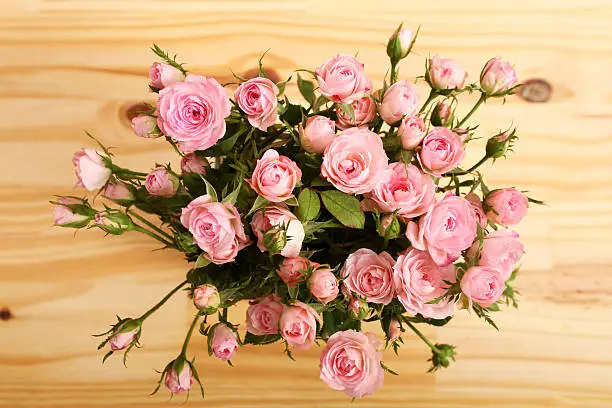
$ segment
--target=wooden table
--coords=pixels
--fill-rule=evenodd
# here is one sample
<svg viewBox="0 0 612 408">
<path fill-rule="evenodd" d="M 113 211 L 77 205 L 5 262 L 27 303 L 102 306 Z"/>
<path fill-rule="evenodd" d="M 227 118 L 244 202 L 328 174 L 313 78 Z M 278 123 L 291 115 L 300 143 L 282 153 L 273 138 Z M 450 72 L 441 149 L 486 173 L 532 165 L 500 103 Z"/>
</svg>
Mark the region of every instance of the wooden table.
<svg viewBox="0 0 612 408">
<path fill-rule="evenodd" d="M 0 322 L 0 406 L 5 408 L 175 406 L 182 398 L 169 402 L 165 394 L 149 397 L 159 370 L 176 355 L 190 316 L 187 298 L 178 296 L 145 325 L 144 348 L 131 355 L 127 369 L 115 358 L 103 366 L 92 334 L 104 330 L 117 313 L 135 316 L 183 278 L 186 268 L 178 253 L 155 251 L 155 244 L 135 234 L 106 238 L 98 231 L 81 231 L 75 239 L 71 231 L 51 227 L 49 199 L 55 194 L 72 194 L 71 153 L 89 142 L 82 130 L 87 129 L 116 150 L 121 164 L 146 170 L 155 162 L 177 161 L 164 142 L 137 139 L 129 130 L 125 112 L 137 101 L 153 99 L 146 89 L 147 69 L 154 56 L 147 50 L 152 41 L 179 54 L 191 70 L 225 80 L 230 78 L 229 67 L 241 74 L 255 67 L 258 57 L 270 47 L 265 63 L 285 78 L 295 68 L 313 68 L 335 52 L 357 53 L 378 86 L 387 69 L 384 45 L 390 32 L 402 19 L 409 26 L 423 25 L 415 53 L 402 67 L 401 76 L 407 79 L 422 74 L 424 56 L 436 54 L 458 58 L 476 80 L 483 63 L 496 54 L 514 62 L 522 79 L 541 78 L 552 84 L 552 97 L 548 103 L 529 103 L 512 96 L 505 106 L 492 102 L 474 116 L 484 137 L 514 122 L 522 135 L 514 156 L 487 171 L 493 185 L 516 185 L 549 202 L 549 207 L 535 207 L 519 229 L 528 250 L 519 282 L 522 295 L 520 308 L 497 316 L 501 334 L 463 312 L 446 328 L 427 332 L 438 341 L 458 344 L 458 363 L 434 375 L 427 374 L 427 348 L 410 335 L 398 359 L 387 353 L 385 359 L 401 376 L 387 376 L 384 389 L 354 406 L 443 408 L 612 407 L 612 170 L 610 162 L 612 153 L 612 4 L 609 0 L 421 1 L 289 0 L 283 1 L 1 0 L 0 15 L 0 306 L 8 306 L 15 318 Z M 232 368 L 206 357 L 203 339 L 197 338 L 193 346 L 208 394 L 204 402 L 194 396 L 188 406 L 229 407 L 318 407 L 353 406 L 342 393 L 332 392 L 318 378 L 318 350 L 297 354 L 298 363 L 288 360 L 277 346 L 241 349 Z M 477 159 L 479 148 L 472 148 L 466 163 Z M 474 100 L 469 98 L 459 109 L 469 108 Z M 243 308 L 231 317 L 242 321 Z"/>
</svg>

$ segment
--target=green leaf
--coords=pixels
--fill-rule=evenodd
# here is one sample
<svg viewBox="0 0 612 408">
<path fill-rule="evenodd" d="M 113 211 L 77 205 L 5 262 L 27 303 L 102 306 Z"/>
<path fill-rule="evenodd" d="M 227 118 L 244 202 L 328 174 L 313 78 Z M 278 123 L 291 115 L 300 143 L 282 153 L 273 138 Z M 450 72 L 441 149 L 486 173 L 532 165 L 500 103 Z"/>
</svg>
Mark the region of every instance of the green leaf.
<svg viewBox="0 0 612 408">
<path fill-rule="evenodd" d="M 206 194 L 210 195 L 211 196 L 213 201 L 216 202 L 218 201 L 218 196 L 216 191 L 213 185 L 202 175 L 200 175 L 201 178 L 204 182 L 206 186 Z"/>
<path fill-rule="evenodd" d="M 244 339 L 244 344 L 264 345 L 273 343 L 281 339 L 281 336 L 278 334 L 262 335 L 264 336 L 257 336 L 249 332 L 247 332 Z"/>
<path fill-rule="evenodd" d="M 326 209 L 339 221 L 345 226 L 358 229 L 363 229 L 365 222 L 365 216 L 361 208 L 359 200 L 354 196 L 335 190 L 330 190 L 321 192 L 321 198 Z"/>
<path fill-rule="evenodd" d="M 234 206 L 236 202 L 241 190 L 243 181 L 242 182 L 242 178 L 239 178 L 237 187 L 229 194 L 223 199 L 223 203 L 230 203 Z"/>
<path fill-rule="evenodd" d="M 206 257 L 204 253 L 203 253 L 198 256 L 198 257 L 195 264 L 195 268 L 201 268 L 205 267 L 211 263 L 212 262 L 208 259 Z"/>
<path fill-rule="evenodd" d="M 309 102 L 310 105 L 313 105 L 314 101 L 315 101 L 314 86 L 313 82 L 306 80 L 302 79 L 298 73 L 298 87 L 301 93 L 305 100 Z"/>
<path fill-rule="evenodd" d="M 349 115 L 350 119 L 351 119 L 351 123 L 355 123 L 356 119 L 355 118 L 355 113 L 353 108 L 351 104 L 342 103 L 338 103 L 338 104 L 347 115 Z"/>
<path fill-rule="evenodd" d="M 285 204 L 289 206 L 294 206 L 294 207 L 299 205 L 298 199 L 296 197 L 292 197 L 284 201 Z"/>
<path fill-rule="evenodd" d="M 249 129 L 246 127 L 241 127 L 238 131 L 231 136 L 223 139 L 217 143 L 217 144 L 202 152 L 198 154 L 205 157 L 210 157 L 223 156 L 229 154 L 233 149 L 239 137 L 240 136 L 245 133 Z"/>
<path fill-rule="evenodd" d="M 313 112 L 318 112 L 320 108 L 328 102 L 331 101 L 322 95 L 320 95 L 314 102 L 313 106 L 312 107 Z"/>
<path fill-rule="evenodd" d="M 176 60 L 176 54 L 175 56 L 171 58 L 166 52 L 157 45 L 153 44 L 151 48 L 152 51 L 163 60 L 168 64 L 176 68 L 182 72 L 185 76 L 187 73 L 187 69 L 186 71 L 183 67 L 184 64 L 178 63 Z"/>
<path fill-rule="evenodd" d="M 318 215 L 320 211 L 320 200 L 316 192 L 309 189 L 303 189 L 300 193 L 298 197 L 298 202 L 297 215 L 300 221 L 310 221 L 315 219 Z"/>
<path fill-rule="evenodd" d="M 261 196 L 258 196 L 255 201 L 253 205 L 247 214 L 247 217 L 251 215 L 260 209 L 265 207 L 269 202 L 268 200 Z"/>
</svg>

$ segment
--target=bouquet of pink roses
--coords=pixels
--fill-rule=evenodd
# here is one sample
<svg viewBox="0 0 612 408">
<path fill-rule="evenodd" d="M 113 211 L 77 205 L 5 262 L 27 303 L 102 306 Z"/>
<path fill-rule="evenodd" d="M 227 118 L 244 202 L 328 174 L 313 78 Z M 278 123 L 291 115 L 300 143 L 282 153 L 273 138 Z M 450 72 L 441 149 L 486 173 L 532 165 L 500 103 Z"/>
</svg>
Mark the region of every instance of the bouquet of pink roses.
<svg viewBox="0 0 612 408">
<path fill-rule="evenodd" d="M 150 90 L 158 95 L 158 101 L 131 120 L 136 136 L 165 139 L 181 158 L 180 169 L 158 164 L 149 174 L 120 167 L 108 148 L 82 148 L 72 160 L 80 188 L 102 192 L 103 204 L 96 206 L 85 198 L 60 197 L 53 201 L 55 225 L 73 228 L 97 228 L 117 236 L 132 230 L 149 235 L 167 248 L 183 252 L 190 267 L 185 280 L 139 318 L 120 318 L 103 336 L 101 348 L 109 346 L 104 359 L 121 350 L 126 355 L 139 343 L 146 319 L 176 293 L 185 289 L 193 299 L 196 313 L 177 358 L 167 364 L 159 381 L 173 394 L 189 391 L 196 381 L 204 393 L 193 359 L 188 357 L 188 345 L 195 331 L 207 338 L 209 354 L 229 363 L 241 346 L 283 343 L 287 356 L 321 343 L 320 377 L 332 388 L 355 398 L 370 395 L 382 385 L 384 371 L 394 374 L 382 361 L 382 348 L 400 349 L 403 332 L 412 331 L 431 349 L 431 371 L 447 366 L 455 357 L 455 346 L 431 343 L 416 327 L 421 324 L 443 326 L 451 320 L 455 311 L 470 312 L 494 326 L 490 313 L 499 311 L 501 305 L 516 305 L 513 283 L 524 248 L 517 233 L 507 227 L 517 224 L 527 212 L 529 202 L 539 203 L 514 188 L 489 188 L 478 169 L 483 163 L 504 157 L 518 137 L 513 128 L 489 137 L 482 159 L 473 165 L 462 166 L 467 147 L 477 127 L 468 120 L 483 103 L 504 98 L 517 88 L 517 77 L 512 65 L 495 57 L 486 63 L 477 83 L 466 83 L 467 74 L 456 61 L 435 56 L 427 59 L 425 75 L 414 80 L 430 87 L 429 99 L 419 104 L 413 82 L 399 78 L 398 64 L 410 53 L 417 35 L 400 25 L 388 41 L 390 75 L 377 90 L 356 57 L 344 53 L 331 58 L 314 71 L 299 70 L 294 74 L 304 102 L 292 103 L 284 93 L 288 80 L 276 83 L 268 78 L 260 60 L 258 77 L 222 85 L 213 78 L 192 74 L 157 46 L 152 49 L 162 59 L 150 67 Z M 250 302 L 243 329 L 228 319 L 227 310 L 241 300 Z M 458 117 L 456 110 L 461 94 L 477 92 L 481 97 L 466 116 Z M 379 321 L 385 337 L 385 345 L 372 333 L 362 331 L 362 323 Z M 232 100 L 226 87 L 234 88 Z"/>
</svg>

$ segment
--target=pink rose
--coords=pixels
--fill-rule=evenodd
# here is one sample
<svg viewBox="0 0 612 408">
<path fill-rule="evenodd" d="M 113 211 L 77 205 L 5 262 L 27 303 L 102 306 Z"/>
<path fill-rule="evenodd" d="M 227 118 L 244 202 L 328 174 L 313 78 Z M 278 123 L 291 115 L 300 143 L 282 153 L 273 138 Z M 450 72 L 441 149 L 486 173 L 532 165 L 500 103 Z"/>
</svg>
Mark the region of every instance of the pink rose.
<svg viewBox="0 0 612 408">
<path fill-rule="evenodd" d="M 136 341 L 136 339 L 140 332 L 141 328 L 141 323 L 135 320 L 128 320 L 119 326 L 116 330 L 113 335 L 109 340 L 109 345 L 111 350 L 116 351 L 125 349 L 129 346 Z"/>
<path fill-rule="evenodd" d="M 156 62 L 151 65 L 149 69 L 149 76 L 151 80 L 150 84 L 152 87 L 160 90 L 174 83 L 182 81 L 185 79 L 185 75 L 177 68 L 166 63 Z"/>
<path fill-rule="evenodd" d="M 273 227 L 286 228 L 286 242 L 279 252 L 283 256 L 289 258 L 294 258 L 299 256 L 305 234 L 304 228 L 302 224 L 292 212 L 284 205 L 269 204 L 262 210 L 255 213 L 251 222 L 253 232 L 257 238 L 257 246 L 263 252 L 268 250 L 265 243 L 265 239 L 266 233 L 275 232 L 269 230 Z"/>
<path fill-rule="evenodd" d="M 485 204 L 487 208 L 487 214 L 488 219 L 503 226 L 516 225 L 522 220 L 527 213 L 528 209 L 528 198 L 522 193 L 514 188 L 504 188 L 495 190 L 488 194 L 485 200 Z"/>
<path fill-rule="evenodd" d="M 316 74 L 319 86 L 319 90 L 322 95 L 335 102 L 351 103 L 361 98 L 372 89 L 372 81 L 366 76 L 363 64 L 358 61 L 353 55 L 342 54 L 331 58 L 328 60 L 316 70 Z"/>
<path fill-rule="evenodd" d="M 236 89 L 234 97 L 239 106 L 247 115 L 249 123 L 254 127 L 265 132 L 267 128 L 273 125 L 278 118 L 277 101 L 277 97 L 279 90 L 275 84 L 269 78 L 258 77 L 249 80 L 243 83 Z"/>
<path fill-rule="evenodd" d="M 231 103 L 225 90 L 215 79 L 189 74 L 183 82 L 177 82 L 170 85 L 160 91 L 156 114 L 158 126 L 164 134 L 177 142 L 180 149 L 185 152 L 192 152 L 198 150 L 204 150 L 212 146 L 225 135 L 226 129 L 225 118 L 231 114 Z"/>
<path fill-rule="evenodd" d="M 246 317 L 246 328 L 248 332 L 258 336 L 261 336 L 271 334 L 277 334 L 279 331 L 279 320 L 284 307 L 278 296 L 272 294 L 267 296 L 262 300 L 260 302 L 251 304 L 247 310 Z"/>
<path fill-rule="evenodd" d="M 131 122 L 131 126 L 137 136 L 145 138 L 156 138 L 161 136 L 161 133 L 155 133 L 155 129 L 157 125 L 157 119 L 154 117 L 149 115 L 141 114 L 133 118 Z"/>
<path fill-rule="evenodd" d="M 343 130 L 352 127 L 360 127 L 368 125 L 374 118 L 377 112 L 376 102 L 369 96 L 365 96 L 351 103 L 353 109 L 355 118 L 354 122 L 351 118 L 344 110 L 341 106 L 336 106 L 335 110 L 337 115 L 337 123 L 338 128 Z"/>
<path fill-rule="evenodd" d="M 319 265 L 316 263 L 311 261 L 306 258 L 300 256 L 292 258 L 284 258 L 279 267 L 276 271 L 279 276 L 288 287 L 295 288 L 300 283 L 305 280 L 305 274 L 308 270 L 310 264 L 310 269 L 314 269 Z"/>
<path fill-rule="evenodd" d="M 393 282 L 393 269 L 394 259 L 386 252 L 376 253 L 370 249 L 362 247 L 348 256 L 340 273 L 343 280 L 344 287 L 351 292 L 363 297 L 369 302 L 381 304 L 389 304 L 392 300 L 395 294 L 395 288 Z"/>
<path fill-rule="evenodd" d="M 443 127 L 433 127 L 422 141 L 422 149 L 419 154 L 419 160 L 423 167 L 432 174 L 438 177 L 458 167 L 465 157 L 465 150 L 463 142 L 459 136 L 447 128 Z"/>
<path fill-rule="evenodd" d="M 210 166 L 210 164 L 206 158 L 199 156 L 194 153 L 187 153 L 181 160 L 181 166 L 182 174 L 192 173 L 197 174 L 206 175 L 207 171 Z"/>
<path fill-rule="evenodd" d="M 83 187 L 90 191 L 93 191 L 102 188 L 108 181 L 112 173 L 110 169 L 107 168 L 100 152 L 90 148 L 83 148 L 74 154 L 72 161 L 73 166 L 77 179 L 76 187 Z"/>
<path fill-rule="evenodd" d="M 320 377 L 331 389 L 344 391 L 350 397 L 362 397 L 373 394 L 383 384 L 384 378 L 383 370 L 381 365 L 382 353 L 378 351 L 381 345 L 373 333 L 366 333 L 351 330 L 337 332 L 330 336 L 325 347 L 322 351 L 320 357 Z"/>
<path fill-rule="evenodd" d="M 189 203 L 182 211 L 180 219 L 182 224 L 190 231 L 199 247 L 204 251 L 207 259 L 216 264 L 221 264 L 233 261 L 240 250 L 249 244 L 240 216 L 237 210 L 232 204 L 213 202 L 211 196 L 205 195 L 197 198 Z"/>
<path fill-rule="evenodd" d="M 298 131 L 300 139 L 300 143 L 306 152 L 321 154 L 336 136 L 334 122 L 330 119 L 323 116 L 316 115 L 308 118 L 304 127 L 300 123 L 298 127 Z"/>
<path fill-rule="evenodd" d="M 216 324 L 212 331 L 212 337 L 210 341 L 210 346 L 214 356 L 224 361 L 230 360 L 235 354 L 239 347 L 238 338 L 235 331 L 224 323 Z"/>
<path fill-rule="evenodd" d="M 291 193 L 296 185 L 301 179 L 302 173 L 297 164 L 286 156 L 280 156 L 276 150 L 269 148 L 257 162 L 251 179 L 247 181 L 253 190 L 268 200 L 276 203 L 284 201 L 295 196 Z"/>
<path fill-rule="evenodd" d="M 420 218 L 418 224 L 412 221 L 407 224 L 406 235 L 414 247 L 422 251 L 428 251 L 435 263 L 441 266 L 449 265 L 461 256 L 461 252 L 471 246 L 477 234 L 477 227 L 470 204 L 466 199 L 457 196 L 449 192 L 444 195 L 441 200 L 434 204 L 426 214 Z"/>
<path fill-rule="evenodd" d="M 55 201 L 60 204 L 55 204 L 53 211 L 53 224 L 57 226 L 65 226 L 84 227 L 89 223 L 90 217 L 73 212 L 70 208 L 61 204 L 71 205 L 76 204 L 83 205 L 83 200 L 67 197 L 60 197 Z"/>
<path fill-rule="evenodd" d="M 422 118 L 415 115 L 408 115 L 403 118 L 399 127 L 397 134 L 401 141 L 403 149 L 413 149 L 420 145 L 425 136 L 426 136 L 427 128 Z"/>
<path fill-rule="evenodd" d="M 484 229 L 486 229 L 488 225 L 488 221 L 483 209 L 482 203 L 479 197 L 475 193 L 471 192 L 466 195 L 465 199 L 469 201 L 473 211 L 473 214 L 478 224 Z"/>
<path fill-rule="evenodd" d="M 456 282 L 455 266 L 438 266 L 433 260 L 428 253 L 412 248 L 400 254 L 393 268 L 395 285 L 398 299 L 410 315 L 421 314 L 425 318 L 443 319 L 453 314 L 454 308 L 454 303 L 450 303 L 444 299 L 437 303 L 427 304 L 431 301 L 445 294 L 449 286 L 443 281 Z"/>
<path fill-rule="evenodd" d="M 107 184 L 104 191 L 103 196 L 108 199 L 122 201 L 133 201 L 135 197 L 130 188 L 127 184 L 121 181 L 115 181 Z"/>
<path fill-rule="evenodd" d="M 382 102 L 379 106 L 379 112 L 382 119 L 387 123 L 391 125 L 401 120 L 404 116 L 413 115 L 418 112 L 418 104 L 416 92 L 416 86 L 406 80 L 402 80 L 395 83 L 388 88 L 384 95 Z"/>
<path fill-rule="evenodd" d="M 179 180 L 177 176 L 171 173 L 165 167 L 158 167 L 147 175 L 145 181 L 145 187 L 151 196 L 167 197 L 171 197 L 176 194 L 179 184 Z"/>
<path fill-rule="evenodd" d="M 382 172 L 379 180 L 375 187 L 368 196 L 378 210 L 384 213 L 391 213 L 397 210 L 397 216 L 405 220 L 419 216 L 427 212 L 428 208 L 434 203 L 435 185 L 431 176 L 423 173 L 415 166 L 411 164 L 406 165 L 399 162 L 389 164 L 388 169 Z"/>
<path fill-rule="evenodd" d="M 435 126 L 451 126 L 454 118 L 452 107 L 451 108 L 451 104 L 441 101 L 436 104 L 432 113 L 431 118 L 431 123 Z"/>
<path fill-rule="evenodd" d="M 351 128 L 344 131 L 329 144 L 324 153 L 321 174 L 339 190 L 351 194 L 361 194 L 370 192 L 375 186 L 382 171 L 388 167 L 388 158 L 384 150 L 382 141 L 379 135 L 364 128 Z"/>
<path fill-rule="evenodd" d="M 351 298 L 349 295 L 348 305 L 347 309 L 354 319 L 358 320 L 362 320 L 367 318 L 371 310 L 366 300 L 355 298 Z M 344 285 L 343 292 L 345 292 L 345 287 Z"/>
<path fill-rule="evenodd" d="M 409 53 L 413 40 L 413 31 L 400 25 L 394 32 L 389 39 L 387 47 L 387 55 L 393 60 L 398 60 L 405 58 Z"/>
<path fill-rule="evenodd" d="M 301 302 L 297 301 L 291 305 L 286 307 L 282 313 L 279 322 L 281 335 L 287 342 L 291 346 L 298 350 L 305 350 L 310 348 L 315 342 L 317 327 L 316 325 L 317 321 L 322 325 L 322 319 L 313 308 Z"/>
<path fill-rule="evenodd" d="M 320 267 L 312 272 L 308 282 L 308 286 L 311 293 L 319 302 L 326 304 L 335 299 L 339 293 L 338 282 L 332 270 L 326 267 Z"/>
<path fill-rule="evenodd" d="M 194 383 L 194 377 L 191 368 L 189 364 L 183 361 L 182 370 L 177 374 L 176 363 L 172 364 L 166 373 L 165 378 L 165 386 L 171 393 L 176 394 L 182 393 L 191 389 Z"/>
<path fill-rule="evenodd" d="M 398 320 L 393 318 L 390 322 L 388 331 L 387 336 L 389 342 L 392 342 L 397 340 L 401 335 L 401 326 Z"/>
<path fill-rule="evenodd" d="M 493 58 L 487 62 L 480 76 L 480 83 L 481 87 L 488 96 L 496 96 L 509 90 L 517 84 L 518 80 L 516 72 L 511 64 L 498 58 Z"/>
<path fill-rule="evenodd" d="M 445 59 L 434 56 L 433 58 L 429 59 L 427 73 L 428 81 L 432 88 L 437 90 L 458 89 L 463 88 L 467 75 L 465 71 L 457 62 L 452 59 Z"/>
<path fill-rule="evenodd" d="M 487 266 L 476 266 L 468 269 L 462 278 L 460 283 L 462 291 L 469 300 L 471 308 L 471 302 L 475 302 L 483 307 L 488 307 L 498 301 L 505 289 L 505 281 L 500 271 L 493 267 Z"/>
<path fill-rule="evenodd" d="M 498 270 L 505 281 L 509 279 L 513 271 L 515 265 L 521 258 L 525 252 L 524 247 L 519 238 L 518 233 L 512 230 L 501 229 L 490 233 L 484 238 L 478 262 L 478 266 L 489 266 Z M 477 251 L 479 243 L 476 241 L 468 253 L 468 257 L 473 257 Z"/>
<path fill-rule="evenodd" d="M 193 292 L 193 302 L 196 308 L 201 311 L 207 314 L 211 314 L 215 312 L 219 307 L 220 303 L 220 296 L 217 288 L 213 285 L 207 284 L 196 286 Z"/>
</svg>

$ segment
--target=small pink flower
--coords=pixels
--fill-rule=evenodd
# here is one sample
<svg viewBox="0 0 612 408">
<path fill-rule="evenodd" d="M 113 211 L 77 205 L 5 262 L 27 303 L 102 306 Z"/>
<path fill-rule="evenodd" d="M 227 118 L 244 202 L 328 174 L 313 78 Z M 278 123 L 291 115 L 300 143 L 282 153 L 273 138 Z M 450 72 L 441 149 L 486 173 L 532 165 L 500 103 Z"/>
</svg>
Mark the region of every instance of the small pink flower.
<svg viewBox="0 0 612 408">
<path fill-rule="evenodd" d="M 458 167 L 465 157 L 465 148 L 461 139 L 458 135 L 447 128 L 443 127 L 433 127 L 422 141 L 422 149 L 419 154 L 419 160 L 423 167 L 432 174 L 438 177 Z"/>
<path fill-rule="evenodd" d="M 449 192 L 444 195 L 441 200 L 434 204 L 426 214 L 420 218 L 418 224 L 412 221 L 407 224 L 406 236 L 414 247 L 422 251 L 427 251 L 437 265 L 444 266 L 451 264 L 461 256 L 461 252 L 471 246 L 477 234 L 477 226 L 470 203 L 465 199 Z"/>
<path fill-rule="evenodd" d="M 235 331 L 224 323 L 216 324 L 212 331 L 212 337 L 210 341 L 210 345 L 214 356 L 224 361 L 230 360 L 235 354 L 239 347 L 238 338 Z"/>
<path fill-rule="evenodd" d="M 385 93 L 381 103 L 379 106 L 379 112 L 382 119 L 389 124 L 393 124 L 399 121 L 405 116 L 414 115 L 418 110 L 418 102 L 416 92 L 416 86 L 406 80 L 402 80 L 395 83 L 389 87 Z"/>
<path fill-rule="evenodd" d="M 114 200 L 125 201 L 131 201 L 135 198 L 133 193 L 129 186 L 125 183 L 121 181 L 116 181 L 107 184 L 104 191 L 103 196 L 108 199 Z"/>
<path fill-rule="evenodd" d="M 70 208 L 63 205 L 62 204 L 70 205 L 75 204 L 83 204 L 83 201 L 79 199 L 66 197 L 61 197 L 56 200 L 59 204 L 55 204 L 53 211 L 53 224 L 57 226 L 66 226 L 70 224 L 77 225 L 81 225 L 85 226 L 90 218 L 85 215 L 78 214 L 73 212 Z"/>
<path fill-rule="evenodd" d="M 208 314 L 214 313 L 218 308 L 220 304 L 220 296 L 217 288 L 213 285 L 207 284 L 196 286 L 193 292 L 193 302 L 197 309 Z"/>
<path fill-rule="evenodd" d="M 117 351 L 125 349 L 132 344 L 135 340 L 141 329 L 140 324 L 136 324 L 134 319 L 123 324 L 118 328 L 113 336 L 109 340 L 110 350 Z"/>
<path fill-rule="evenodd" d="M 324 267 L 318 267 L 311 275 L 308 282 L 308 286 L 311 293 L 319 302 L 326 304 L 335 299 L 339 295 L 338 281 L 330 268 Z"/>
<path fill-rule="evenodd" d="M 157 125 L 157 119 L 154 117 L 149 115 L 141 114 L 133 118 L 131 122 L 131 126 L 137 136 L 145 138 L 156 138 L 161 136 L 161 133 L 155 133 L 155 129 Z"/>
<path fill-rule="evenodd" d="M 320 377 L 331 389 L 344 391 L 348 396 L 356 398 L 373 394 L 383 384 L 384 378 L 383 370 L 381 365 L 382 353 L 378 351 L 380 344 L 373 333 L 366 333 L 351 330 L 337 332 L 330 336 L 325 347 L 322 351 L 320 357 Z"/>
<path fill-rule="evenodd" d="M 429 78 L 429 82 L 432 87 L 437 90 L 458 89 L 462 89 L 467 78 L 467 74 L 463 68 L 453 59 L 445 59 L 435 56 L 429 60 L 427 73 Z"/>
<path fill-rule="evenodd" d="M 158 167 L 148 174 L 145 180 L 145 186 L 150 195 L 162 197 L 171 197 L 175 195 L 179 185 L 179 181 L 177 176 L 171 173 L 165 167 Z"/>
<path fill-rule="evenodd" d="M 305 350 L 310 348 L 315 342 L 317 327 L 317 322 L 322 325 L 322 319 L 313 308 L 301 302 L 297 301 L 291 305 L 286 307 L 282 313 L 279 322 L 281 335 L 287 342 L 291 346 L 298 350 Z"/>
<path fill-rule="evenodd" d="M 412 248 L 400 254 L 393 268 L 395 285 L 398 299 L 410 315 L 421 314 L 425 318 L 443 319 L 453 314 L 454 304 L 444 300 L 431 304 L 427 303 L 445 294 L 449 287 L 444 281 L 452 282 L 456 281 L 455 270 L 454 266 L 437 266 L 428 253 Z"/>
<path fill-rule="evenodd" d="M 481 88 L 490 96 L 495 96 L 503 93 L 509 90 L 517 84 L 518 78 L 515 70 L 511 64 L 498 58 L 493 58 L 487 62 L 481 74 L 480 79 Z"/>
<path fill-rule="evenodd" d="M 190 366 L 188 363 L 184 363 L 180 372 L 181 373 L 177 373 L 177 369 L 175 367 L 176 364 L 172 364 L 166 373 L 165 378 L 165 386 L 171 393 L 176 394 L 182 393 L 190 390 L 195 382 L 194 377 Z"/>
<path fill-rule="evenodd" d="M 234 97 L 239 106 L 247 115 L 249 123 L 254 127 L 265 132 L 267 128 L 273 125 L 278 118 L 277 101 L 277 96 L 279 93 L 279 89 L 269 78 L 258 77 L 249 80 L 243 83 L 236 89 Z"/>
<path fill-rule="evenodd" d="M 348 256 L 340 273 L 343 280 L 344 287 L 349 291 L 363 297 L 369 302 L 381 304 L 389 304 L 392 300 L 395 294 L 395 288 L 393 282 L 393 269 L 394 259 L 386 252 L 376 253 L 370 249 L 362 247 Z"/>
<path fill-rule="evenodd" d="M 149 75 L 151 82 L 151 86 L 160 90 L 167 86 L 177 82 L 183 81 L 185 79 L 185 75 L 177 68 L 166 63 L 158 62 L 154 62 L 149 69 Z"/>
<path fill-rule="evenodd" d="M 469 300 L 475 302 L 483 307 L 488 307 L 498 301 L 505 289 L 505 280 L 499 270 L 493 267 L 487 266 L 476 266 L 468 269 L 462 278 L 460 283 L 462 291 Z"/>
<path fill-rule="evenodd" d="M 528 199 L 524 194 L 514 188 L 505 188 L 496 190 L 488 194 L 485 200 L 485 204 L 487 208 L 487 214 L 488 219 L 503 226 L 516 225 L 522 220 L 527 213 L 529 204 Z"/>
<path fill-rule="evenodd" d="M 407 115 L 402 120 L 397 133 L 401 141 L 403 149 L 413 149 L 420 145 L 425 136 L 426 136 L 427 128 L 422 118 L 415 115 Z"/>
<path fill-rule="evenodd" d="M 390 322 L 388 331 L 387 336 L 389 342 L 392 342 L 398 339 L 401 335 L 401 327 L 399 321 L 396 319 L 392 319 Z"/>
<path fill-rule="evenodd" d="M 377 112 L 376 102 L 369 96 L 365 96 L 352 102 L 351 105 L 354 112 L 355 120 L 353 121 L 349 115 L 344 110 L 341 106 L 337 106 L 335 109 L 337 116 L 337 120 L 336 124 L 338 128 L 344 130 L 353 127 L 360 127 L 368 125 L 374 118 Z"/>
<path fill-rule="evenodd" d="M 413 33 L 411 29 L 402 26 L 397 28 L 389 39 L 387 47 L 387 55 L 392 58 L 397 60 L 405 58 L 408 54 L 413 40 Z M 397 48 L 393 47 L 394 43 L 394 39 L 398 38 Z"/>
<path fill-rule="evenodd" d="M 273 227 L 286 228 L 286 243 L 280 251 L 281 255 L 288 258 L 294 258 L 299 256 L 305 234 L 304 228 L 302 224 L 292 212 L 283 204 L 270 204 L 263 209 L 257 212 L 253 217 L 251 224 L 253 232 L 257 238 L 257 246 L 263 252 L 268 250 L 265 244 L 265 235 Z"/>
<path fill-rule="evenodd" d="M 366 76 L 363 65 L 352 55 L 341 54 L 329 59 L 316 70 L 316 74 L 321 94 L 334 102 L 351 103 L 362 98 L 367 93 L 371 91 L 372 87 L 372 81 Z"/>
<path fill-rule="evenodd" d="M 250 243 L 245 233 L 243 225 L 237 210 L 232 204 L 213 202 L 212 197 L 208 195 L 204 195 L 197 198 L 189 203 L 183 210 L 180 218 L 182 225 L 188 228 L 197 244 L 205 253 L 206 258 L 217 265 L 233 261 L 239 251 Z"/>
<path fill-rule="evenodd" d="M 277 334 L 279 331 L 279 320 L 284 307 L 278 296 L 272 294 L 267 296 L 262 300 L 260 302 L 251 304 L 247 310 L 246 317 L 246 327 L 247 331 L 255 335 L 259 336 L 271 334 Z"/>
<path fill-rule="evenodd" d="M 308 118 L 304 127 L 303 128 L 300 122 L 298 129 L 301 146 L 308 152 L 321 154 L 336 136 L 334 122 L 330 119 L 326 117 L 317 115 Z"/>
<path fill-rule="evenodd" d="M 257 162 L 251 179 L 247 181 L 253 190 L 269 201 L 277 203 L 288 199 L 294 197 L 292 192 L 296 185 L 301 179 L 302 173 L 297 164 L 286 156 L 280 156 L 276 150 L 269 148 Z"/>
<path fill-rule="evenodd" d="M 107 168 L 100 152 L 90 148 L 82 148 L 81 150 L 76 152 L 73 157 L 72 162 L 77 179 L 76 187 L 83 187 L 90 191 L 98 190 L 106 184 L 112 173 L 110 169 Z"/>
<path fill-rule="evenodd" d="M 473 211 L 473 214 L 478 224 L 484 229 L 486 229 L 488 225 L 488 221 L 483 209 L 482 203 L 479 197 L 475 193 L 471 192 L 466 195 L 465 199 L 469 201 Z"/>
<path fill-rule="evenodd" d="M 370 192 L 376 184 L 381 174 L 388 166 L 388 158 L 384 150 L 382 141 L 379 135 L 364 128 L 351 128 L 344 131 L 329 144 L 324 153 L 321 174 L 339 190 L 351 194 L 361 194 Z"/>
<path fill-rule="evenodd" d="M 206 175 L 210 164 L 206 158 L 195 154 L 196 153 L 189 153 L 182 157 L 181 166 L 182 174 L 192 173 L 197 174 Z"/>
<path fill-rule="evenodd" d="M 496 268 L 501 274 L 504 280 L 508 280 L 513 272 L 514 266 L 521 258 L 525 252 L 524 247 L 519 238 L 518 233 L 512 230 L 501 229 L 490 233 L 484 238 L 478 262 L 478 266 L 488 266 Z M 477 251 L 479 243 L 476 241 L 468 253 L 468 257 L 473 257 Z"/>
<path fill-rule="evenodd" d="M 432 124 L 439 126 L 448 126 L 452 124 L 453 116 L 453 111 L 450 104 L 446 102 L 442 101 L 437 103 L 432 113 L 431 120 Z"/>
<path fill-rule="evenodd" d="M 288 287 L 295 288 L 300 283 L 305 280 L 305 274 L 309 268 L 313 269 L 317 267 L 317 263 L 310 261 L 306 258 L 300 256 L 292 258 L 284 258 L 279 267 L 276 271 L 279 276 Z"/>
</svg>

